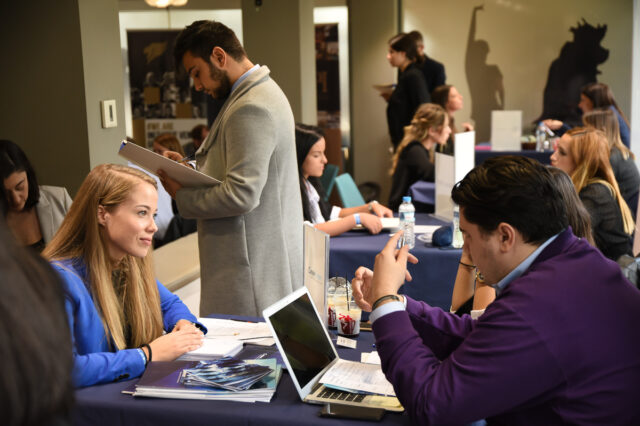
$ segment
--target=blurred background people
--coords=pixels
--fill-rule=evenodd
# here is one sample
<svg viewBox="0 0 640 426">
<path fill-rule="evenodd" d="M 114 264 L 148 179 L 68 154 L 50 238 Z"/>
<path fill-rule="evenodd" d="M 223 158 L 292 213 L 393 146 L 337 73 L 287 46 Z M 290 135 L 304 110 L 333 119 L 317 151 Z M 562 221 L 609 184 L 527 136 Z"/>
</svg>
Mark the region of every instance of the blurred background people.
<svg viewBox="0 0 640 426">
<path fill-rule="evenodd" d="M 42 186 L 38 184 L 35 172 L 23 150 L 16 144 L 8 140 L 0 140 L 0 173 L 3 179 L 2 192 L 5 207 L 2 212 L 10 229 L 20 244 L 31 247 L 40 252 L 52 238 L 66 214 L 72 202 L 71 198 L 65 188 L 52 186 Z"/>
<path fill-rule="evenodd" d="M 154 139 L 152 147 L 154 152 L 163 156 L 166 151 L 172 151 L 177 152 L 183 157 L 185 157 L 185 152 L 182 147 L 179 141 L 175 135 L 169 133 L 165 133 L 159 135 Z"/>
<path fill-rule="evenodd" d="M 392 183 L 388 205 L 393 211 L 397 210 L 402 201 L 402 197 L 408 194 L 409 187 L 414 183 L 420 180 L 433 182 L 435 178 L 434 153 L 437 146 L 444 146 L 447 142 L 451 132 L 447 113 L 441 106 L 434 104 L 424 104 L 419 107 L 409 125 L 405 127 L 404 137 L 398 147 L 393 157 L 390 172 L 392 176 Z"/>
<path fill-rule="evenodd" d="M 604 83 L 596 82 L 588 84 L 581 89 L 580 100 L 578 106 L 583 114 L 596 110 L 601 110 L 610 109 L 616 116 L 619 126 L 620 139 L 626 147 L 630 147 L 630 136 L 629 123 L 625 115 L 617 104 L 610 88 Z M 547 119 L 543 121 L 550 129 L 556 131 L 557 134 L 561 135 L 567 130 L 571 128 L 571 126 L 559 120 L 551 119 Z"/>
<path fill-rule="evenodd" d="M 3 295 L 0 299 L 0 364 L 0 417 L 4 426 L 62 426 L 71 424 L 71 413 L 74 397 L 71 376 L 72 367 L 71 340 L 67 319 L 64 308 L 64 295 L 60 279 L 47 262 L 37 255 L 16 242 L 0 217 L 0 291 Z"/>
<path fill-rule="evenodd" d="M 324 200 L 325 191 L 319 179 L 322 175 L 327 161 L 325 154 L 326 143 L 321 129 L 317 127 L 298 123 L 295 130 L 296 138 L 296 147 L 304 220 L 313 223 L 315 227 L 332 236 L 339 235 L 360 224 L 373 234 L 379 233 L 382 228 L 380 217 L 393 217 L 392 211 L 375 201 L 361 206 L 349 208 L 340 208 L 336 206 L 332 206 Z"/>
<path fill-rule="evenodd" d="M 78 387 L 111 382 L 140 376 L 150 361 L 170 361 L 201 346 L 203 334 L 194 324 L 197 320 L 183 303 L 154 278 L 151 257 L 152 238 L 157 228 L 153 217 L 157 207 L 156 182 L 145 173 L 125 166 L 104 164 L 94 168 L 85 179 L 68 214 L 54 238 L 43 253 L 63 279 L 67 296 L 65 303 L 74 343 L 73 352 L 74 363 L 73 382 Z"/>
<path fill-rule="evenodd" d="M 454 150 L 453 146 L 455 138 L 455 134 L 459 131 L 455 124 L 454 113 L 464 107 L 463 101 L 463 97 L 453 85 L 440 85 L 432 93 L 432 102 L 441 106 L 445 109 L 448 115 L 451 132 L 446 145 L 441 145 L 438 147 L 440 152 L 453 155 Z M 475 130 L 472 124 L 465 122 L 461 124 L 462 128 L 460 131 L 465 132 Z"/>
<path fill-rule="evenodd" d="M 203 143 L 209 132 L 209 128 L 203 124 L 201 124 L 196 126 L 191 130 L 190 134 L 192 141 L 188 143 L 183 146 L 185 156 L 190 157 L 194 157 L 195 153 Z"/>
<path fill-rule="evenodd" d="M 424 43 L 422 34 L 418 31 L 415 30 L 408 33 L 408 36 L 412 38 L 416 44 L 419 60 L 418 62 L 423 73 L 427 87 L 428 94 L 432 94 L 433 90 L 437 87 L 446 83 L 446 77 L 445 68 L 443 64 L 431 58 L 424 53 Z"/>
<path fill-rule="evenodd" d="M 413 38 L 404 33 L 400 33 L 389 40 L 389 46 L 387 58 L 392 67 L 398 68 L 399 72 L 398 83 L 388 99 L 387 112 L 388 126 L 392 144 L 395 152 L 404 135 L 404 127 L 410 123 L 414 113 L 420 105 L 430 101 L 430 97 L 424 77 L 420 68 L 422 58 L 418 54 L 416 43 Z"/>
<path fill-rule="evenodd" d="M 621 142 L 619 127 L 619 122 L 614 112 L 610 109 L 600 109 L 587 112 L 583 116 L 584 125 L 593 127 L 604 132 L 609 144 L 610 152 L 610 163 L 621 193 L 631 211 L 632 215 L 636 215 L 638 200 L 638 195 L 640 188 L 640 175 L 637 167 L 635 163 L 635 155 Z"/>
<path fill-rule="evenodd" d="M 172 199 L 163 187 L 158 189 L 159 197 L 159 209 L 162 208 L 163 216 L 168 214 L 164 213 L 168 197 L 171 207 L 171 217 L 163 230 L 154 236 L 154 247 L 158 248 L 177 239 L 197 231 L 197 221 L 194 219 L 186 219 L 180 215 L 176 201 Z M 176 136 L 169 133 L 158 135 L 154 140 L 153 145 L 153 151 L 164 156 L 168 156 L 178 161 L 184 158 L 189 158 L 186 154 Z M 171 156 L 166 153 L 176 152 L 178 154 Z M 189 159 L 194 160 L 194 158 Z"/>
<path fill-rule="evenodd" d="M 578 195 L 591 218 L 591 224 L 596 245 L 606 257 L 615 260 L 626 254 L 631 255 L 631 234 L 634 228 L 634 221 L 631 213 L 621 194 L 609 161 L 609 145 L 603 131 L 587 128 L 576 128 L 567 132 L 559 139 L 556 150 L 551 157 L 552 165 L 564 171 L 571 177 Z"/>
</svg>

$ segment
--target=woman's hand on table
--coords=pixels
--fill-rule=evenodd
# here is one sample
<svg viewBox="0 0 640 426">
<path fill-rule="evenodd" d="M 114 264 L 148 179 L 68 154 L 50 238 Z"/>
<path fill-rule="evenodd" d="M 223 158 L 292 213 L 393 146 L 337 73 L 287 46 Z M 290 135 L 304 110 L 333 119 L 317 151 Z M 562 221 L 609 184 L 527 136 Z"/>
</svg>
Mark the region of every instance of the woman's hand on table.
<svg viewBox="0 0 640 426">
<path fill-rule="evenodd" d="M 172 330 L 172 332 L 174 332 L 187 329 L 192 329 L 199 330 L 195 325 L 195 324 L 190 321 L 185 319 L 182 319 L 177 322 Z"/>
<path fill-rule="evenodd" d="M 368 203 L 370 208 L 372 212 L 372 213 L 379 217 L 389 217 L 389 218 L 393 217 L 393 211 L 390 209 L 379 203 L 375 202 Z"/>
<path fill-rule="evenodd" d="M 360 220 L 362 225 L 372 234 L 378 234 L 382 229 L 382 223 L 379 217 L 375 215 L 367 213 L 360 213 Z"/>
<path fill-rule="evenodd" d="M 185 328 L 165 334 L 151 342 L 150 346 L 152 350 L 152 361 L 172 361 L 187 352 L 195 350 L 202 346 L 204 339 L 204 334 L 194 326 L 190 327 L 183 326 Z"/>
</svg>

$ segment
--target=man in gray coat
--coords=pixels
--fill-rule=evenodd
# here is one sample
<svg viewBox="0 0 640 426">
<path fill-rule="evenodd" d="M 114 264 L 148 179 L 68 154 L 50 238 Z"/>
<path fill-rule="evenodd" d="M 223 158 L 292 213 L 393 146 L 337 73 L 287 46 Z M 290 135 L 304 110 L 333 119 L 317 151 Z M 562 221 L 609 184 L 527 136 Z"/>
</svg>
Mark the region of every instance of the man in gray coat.
<svg viewBox="0 0 640 426">
<path fill-rule="evenodd" d="M 252 64 L 232 30 L 216 21 L 195 21 L 178 35 L 174 52 L 177 66 L 183 66 L 193 80 L 196 90 L 204 91 L 216 99 L 226 99 L 206 139 L 196 153 L 197 170 L 220 180 L 221 184 L 211 187 L 182 187 L 175 181 L 161 173 L 162 183 L 176 201 L 182 217 L 197 219 L 201 270 L 201 316 L 217 313 L 259 316 L 264 308 L 301 286 L 303 269 L 303 240 L 302 211 L 296 158 L 293 115 L 286 96 L 269 75 L 269 68 Z"/>
</svg>

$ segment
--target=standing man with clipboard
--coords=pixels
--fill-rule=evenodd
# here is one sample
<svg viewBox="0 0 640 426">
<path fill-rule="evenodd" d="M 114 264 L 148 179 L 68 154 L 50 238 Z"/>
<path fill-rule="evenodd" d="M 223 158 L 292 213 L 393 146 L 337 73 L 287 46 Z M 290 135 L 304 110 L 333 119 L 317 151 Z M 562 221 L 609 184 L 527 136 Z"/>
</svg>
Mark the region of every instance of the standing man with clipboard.
<svg viewBox="0 0 640 426">
<path fill-rule="evenodd" d="M 175 199 L 182 217 L 197 219 L 201 270 L 201 293 L 200 316 L 216 313 L 259 316 L 263 309 L 301 286 L 303 243 L 302 211 L 297 171 L 293 115 L 286 96 L 269 75 L 269 68 L 252 64 L 232 30 L 217 21 L 196 21 L 181 31 L 176 40 L 174 51 L 177 69 L 183 66 L 193 80 L 196 90 L 204 91 L 215 99 L 226 99 L 206 139 L 196 153 L 197 170 L 220 180 L 221 184 L 210 187 L 184 187 L 161 172 L 161 180 L 166 189 Z"/>
</svg>

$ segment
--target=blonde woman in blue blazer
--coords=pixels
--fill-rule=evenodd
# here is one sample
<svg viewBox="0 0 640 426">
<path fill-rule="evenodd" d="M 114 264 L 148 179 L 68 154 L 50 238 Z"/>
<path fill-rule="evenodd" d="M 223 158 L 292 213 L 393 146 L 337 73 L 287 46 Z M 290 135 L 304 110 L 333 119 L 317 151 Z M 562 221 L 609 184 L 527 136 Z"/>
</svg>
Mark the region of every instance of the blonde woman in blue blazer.
<svg viewBox="0 0 640 426">
<path fill-rule="evenodd" d="M 201 346 L 206 330 L 180 300 L 154 279 L 151 261 L 151 248 L 153 235 L 157 229 L 153 218 L 157 208 L 156 181 L 141 171 L 124 166 L 105 164 L 93 169 L 82 184 L 76 198 L 58 232 L 43 253 L 52 263 L 63 279 L 67 293 L 65 302 L 73 341 L 74 370 L 73 377 L 76 386 L 87 386 L 140 376 L 150 361 L 169 361 Z"/>
</svg>

